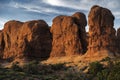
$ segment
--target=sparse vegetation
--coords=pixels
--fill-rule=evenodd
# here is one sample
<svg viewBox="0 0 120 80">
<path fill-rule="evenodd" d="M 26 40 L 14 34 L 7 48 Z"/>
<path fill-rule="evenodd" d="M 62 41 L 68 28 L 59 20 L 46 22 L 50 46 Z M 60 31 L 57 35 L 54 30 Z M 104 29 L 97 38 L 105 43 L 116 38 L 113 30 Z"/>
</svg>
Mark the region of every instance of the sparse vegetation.
<svg viewBox="0 0 120 80">
<path fill-rule="evenodd" d="M 37 61 L 32 61 L 28 63 L 23 66 L 23 71 L 28 74 L 38 74 L 39 70 L 37 69 L 39 68 L 38 63 Z"/>
<path fill-rule="evenodd" d="M 14 62 L 16 63 L 12 63 L 11 69 L 14 71 L 22 71 L 22 69 L 19 65 L 19 62 Z"/>
<path fill-rule="evenodd" d="M 103 69 L 103 65 L 98 62 L 94 62 L 90 63 L 90 64 L 88 72 L 91 74 L 96 75 L 97 73 L 98 72 L 99 72 Z"/>
<path fill-rule="evenodd" d="M 107 58 L 106 58 L 105 62 L 106 60 L 108 65 L 106 66 L 105 66 L 99 62 L 94 62 L 90 64 L 90 67 L 88 73 L 89 73 L 88 76 L 89 80 L 120 80 L 120 62 L 115 62 Z"/>
<path fill-rule="evenodd" d="M 103 58 L 101 61 L 103 62 L 104 61 L 110 61 L 112 59 L 109 57 L 105 57 L 107 58 Z"/>
<path fill-rule="evenodd" d="M 120 80 L 120 62 L 113 62 L 112 60 L 108 60 L 108 59 L 106 60 L 108 65 L 106 66 L 105 67 L 103 63 L 102 65 L 100 60 L 100 62 L 94 62 L 89 64 L 89 68 L 87 73 L 83 73 L 83 71 L 78 69 L 74 67 L 67 67 L 66 68 L 65 63 L 64 63 L 49 65 L 42 64 L 37 61 L 32 61 L 28 63 L 27 63 L 23 66 L 19 66 L 19 63 L 17 62 L 12 64 L 11 68 L 2 68 L 1 66 L 0 71 L 0 80 Z M 111 64 L 112 62 L 112 66 L 110 66 Z"/>
</svg>

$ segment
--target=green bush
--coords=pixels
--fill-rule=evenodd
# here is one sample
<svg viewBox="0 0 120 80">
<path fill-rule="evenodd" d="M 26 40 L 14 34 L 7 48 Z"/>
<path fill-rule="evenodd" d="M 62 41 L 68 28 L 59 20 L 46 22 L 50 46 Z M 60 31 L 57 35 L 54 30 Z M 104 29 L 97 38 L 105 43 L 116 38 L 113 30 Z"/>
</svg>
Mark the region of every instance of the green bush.
<svg viewBox="0 0 120 80">
<path fill-rule="evenodd" d="M 28 74 L 38 74 L 39 70 L 38 71 L 39 67 L 38 62 L 36 61 L 32 61 L 29 63 L 24 65 L 23 67 L 23 71 L 27 73 Z"/>
<path fill-rule="evenodd" d="M 112 59 L 109 57 L 107 57 L 101 60 L 102 61 L 110 61 Z"/>
<path fill-rule="evenodd" d="M 64 63 L 58 63 L 60 64 L 55 64 L 51 65 L 51 69 L 54 70 L 63 70 L 67 68 L 64 66 Z"/>
<path fill-rule="evenodd" d="M 65 79 L 66 80 L 87 80 L 85 78 L 85 74 L 82 72 L 76 69 L 72 68 L 68 69 L 68 70 L 64 72 L 64 75 L 63 80 Z M 60 80 L 61 80 L 61 79 L 60 78 Z"/>
<path fill-rule="evenodd" d="M 95 75 L 99 72 L 103 70 L 103 65 L 98 62 L 93 62 L 89 64 L 89 67 L 88 72 L 91 74 Z"/>
<path fill-rule="evenodd" d="M 107 80 L 120 80 L 120 62 L 115 63 L 112 67 L 111 66 L 110 72 L 108 76 Z"/>
<path fill-rule="evenodd" d="M 106 69 L 102 70 L 102 71 L 97 73 L 97 80 L 107 80 L 107 78 L 109 74 L 109 70 L 107 69 Z"/>
<path fill-rule="evenodd" d="M 11 69 L 15 71 L 22 71 L 22 68 L 20 67 L 18 62 L 14 62 L 16 63 L 12 63 Z"/>
<path fill-rule="evenodd" d="M 96 78 L 97 76 L 97 80 L 120 80 L 120 62 L 114 63 L 110 61 L 110 63 L 108 61 L 108 66 L 101 71 L 98 72 Z M 111 65 L 113 66 L 110 66 L 110 65 L 111 62 L 112 64 Z"/>
</svg>

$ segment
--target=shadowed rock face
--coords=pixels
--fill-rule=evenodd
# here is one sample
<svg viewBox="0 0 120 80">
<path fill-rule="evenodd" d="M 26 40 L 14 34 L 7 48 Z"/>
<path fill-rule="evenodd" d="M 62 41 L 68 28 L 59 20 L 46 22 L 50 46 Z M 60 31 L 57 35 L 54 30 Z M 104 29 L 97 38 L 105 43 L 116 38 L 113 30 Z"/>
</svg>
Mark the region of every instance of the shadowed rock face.
<svg viewBox="0 0 120 80">
<path fill-rule="evenodd" d="M 38 20 L 40 21 L 33 21 L 25 22 L 22 27 L 19 33 L 20 35 L 19 34 L 19 39 L 18 43 L 20 44 L 19 47 L 21 47 L 21 51 L 23 51 L 20 53 L 24 53 L 24 54 L 26 57 L 45 58 L 49 57 L 51 49 L 51 44 L 52 42 L 50 33 L 49 28 L 46 22 L 42 20 Z"/>
<path fill-rule="evenodd" d="M 53 23 L 50 32 L 51 30 L 51 32 L 53 36 L 52 49 L 51 53 L 51 57 L 69 56 L 71 55 L 82 54 L 85 52 L 86 52 L 87 48 L 86 35 L 85 27 L 87 23 L 86 20 L 85 15 L 82 13 L 76 12 L 78 13 L 76 13 L 71 16 L 57 16 L 57 17 L 53 19 Z"/>
<path fill-rule="evenodd" d="M 78 26 L 79 30 L 79 36 L 82 48 L 83 48 L 83 52 L 84 54 L 87 50 L 88 43 L 87 40 L 87 36 L 86 32 L 85 27 L 87 24 L 86 16 L 82 13 L 78 12 L 77 12 L 71 16 L 74 17 L 75 21 L 75 22 Z"/>
<path fill-rule="evenodd" d="M 95 55 L 93 54 L 99 51 L 106 50 L 113 53 L 115 52 L 115 45 L 116 47 L 115 42 L 116 37 L 115 36 L 115 32 L 116 32 L 114 28 L 113 29 L 114 23 L 114 17 L 110 10 L 109 10 L 105 8 L 100 7 L 96 5 L 97 6 L 93 6 L 91 9 L 89 13 L 88 19 L 89 31 L 89 43 L 88 50 L 88 54 Z M 105 53 L 101 53 L 99 54 L 103 54 Z"/>
<path fill-rule="evenodd" d="M 35 21 L 30 21 L 23 23 L 24 22 L 14 21 L 10 21 L 6 23 L 4 28 L 2 32 L 0 32 L 0 36 L 3 36 L 0 39 L 0 51 L 2 52 L 2 56 L 4 59 L 11 58 L 19 58 L 17 57 L 21 58 L 25 57 L 29 58 L 33 57 L 34 58 L 45 58 L 49 57 L 50 54 L 49 54 L 51 50 L 51 38 L 49 28 L 45 21 L 41 20 L 35 20 L 37 21 L 33 20 Z"/>
<path fill-rule="evenodd" d="M 120 55 L 120 27 L 117 31 L 117 46 L 118 52 Z"/>
<path fill-rule="evenodd" d="M 0 31 L 0 59 L 1 59 L 3 55 L 3 51 L 5 46 L 4 40 L 2 39 L 4 39 L 2 31 Z"/>
</svg>

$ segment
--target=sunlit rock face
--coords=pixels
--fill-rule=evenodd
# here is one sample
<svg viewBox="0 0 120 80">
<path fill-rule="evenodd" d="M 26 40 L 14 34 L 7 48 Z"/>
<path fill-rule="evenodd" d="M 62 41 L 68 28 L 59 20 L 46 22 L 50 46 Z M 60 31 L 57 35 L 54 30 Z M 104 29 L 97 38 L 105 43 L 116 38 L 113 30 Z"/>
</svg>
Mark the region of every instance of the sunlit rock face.
<svg viewBox="0 0 120 80">
<path fill-rule="evenodd" d="M 49 56 L 53 57 L 68 56 L 74 55 L 83 54 L 86 52 L 87 48 L 86 34 L 85 27 L 87 23 L 85 15 L 82 13 L 78 12 L 76 13 L 71 16 L 58 16 L 53 19 L 53 23 L 50 32 L 51 30 L 52 36 L 53 34 L 52 48 L 51 55 Z"/>
<path fill-rule="evenodd" d="M 11 21 L 7 22 L 4 26 L 4 30 L 3 28 L 2 33 L 0 31 L 0 36 L 3 36 L 0 39 L 0 50 L 2 53 L 2 57 L 3 59 L 14 58 L 12 59 L 17 58 L 24 58 L 22 57 L 29 58 L 48 58 L 50 54 L 51 49 L 51 45 L 52 41 L 50 31 L 48 26 L 46 22 L 42 20 L 35 20 L 22 23 L 24 22 L 15 21 Z"/>
<path fill-rule="evenodd" d="M 114 17 L 110 10 L 109 10 L 106 8 L 104 8 L 96 5 L 92 7 L 89 13 L 88 17 L 89 33 L 89 43 L 87 55 L 92 55 L 90 56 L 97 55 L 106 55 L 110 53 L 115 53 L 116 49 L 116 45 L 115 42 L 116 38 L 115 34 L 116 32 L 114 28 L 113 29 L 114 23 Z"/>
<path fill-rule="evenodd" d="M 3 48 L 3 52 L 4 50 L 3 54 L 3 58 L 7 58 L 14 57 L 17 55 L 20 55 L 18 54 L 19 52 L 17 45 L 18 47 L 18 36 L 19 34 L 18 33 L 20 29 L 23 24 L 23 22 L 13 20 L 11 21 L 7 21 L 9 22 L 5 23 L 3 31 L 2 30 L 3 36 L 3 40 L 1 41 L 5 44 L 2 44 Z"/>
</svg>

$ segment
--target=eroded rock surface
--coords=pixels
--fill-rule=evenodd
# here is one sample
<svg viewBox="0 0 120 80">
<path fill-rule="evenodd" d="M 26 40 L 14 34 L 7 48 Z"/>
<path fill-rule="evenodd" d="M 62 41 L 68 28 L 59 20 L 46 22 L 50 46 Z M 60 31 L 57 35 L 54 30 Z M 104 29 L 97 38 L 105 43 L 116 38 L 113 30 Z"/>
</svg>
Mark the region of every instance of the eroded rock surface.
<svg viewBox="0 0 120 80">
<path fill-rule="evenodd" d="M 14 21 L 10 21 L 5 24 L 4 28 L 1 33 L 0 31 L 0 36 L 3 36 L 1 37 L 0 38 L 0 51 L 2 52 L 2 56 L 4 59 L 13 58 L 24 58 L 22 57 L 31 58 L 45 58 L 49 57 L 51 49 L 51 38 L 49 28 L 46 22 L 42 20 L 33 20 L 35 21 L 30 21 L 23 23 L 24 22 Z"/>
<path fill-rule="evenodd" d="M 46 22 L 42 20 L 38 20 L 40 21 L 29 21 L 24 23 L 19 33 L 20 34 L 19 37 L 19 42 L 18 40 L 19 48 L 20 46 L 22 52 L 20 53 L 25 53 L 23 54 L 27 57 L 44 58 L 49 57 L 51 49 L 51 45 L 52 41 L 49 28 Z"/>
<path fill-rule="evenodd" d="M 51 53 L 51 57 L 69 56 L 78 54 L 82 54 L 86 52 L 87 48 L 86 35 L 85 27 L 87 23 L 85 15 L 82 13 L 78 12 L 76 13 L 71 16 L 57 16 L 57 17 L 53 19 L 53 23 L 51 28 L 51 32 L 53 36 L 52 49 Z"/>
<path fill-rule="evenodd" d="M 3 56 L 3 52 L 5 44 L 4 43 L 3 39 L 4 39 L 2 31 L 0 31 L 0 60 Z"/>
<path fill-rule="evenodd" d="M 116 42 L 117 46 L 117 50 L 120 55 L 120 27 L 117 31 L 117 44 Z"/>
<path fill-rule="evenodd" d="M 111 53 L 115 53 L 116 49 L 116 45 L 115 42 L 116 38 L 115 34 L 116 32 L 114 28 L 113 29 L 114 23 L 114 17 L 110 10 L 106 9 L 107 8 L 100 7 L 96 5 L 92 7 L 89 13 L 88 19 L 89 31 L 89 41 L 88 52 L 87 54 L 92 56 L 95 55 L 103 55 L 107 53 L 107 54 Z M 99 54 L 94 54 L 97 53 Z"/>
<path fill-rule="evenodd" d="M 14 56 L 19 55 L 18 52 L 19 51 L 17 45 L 18 47 L 18 42 L 17 44 L 18 40 L 18 36 L 19 34 L 18 33 L 20 29 L 23 24 L 23 22 L 15 21 L 10 21 L 6 23 L 5 22 L 4 28 L 2 32 L 3 32 L 3 37 L 4 37 L 3 41 L 4 45 L 4 52 L 3 57 L 5 58 L 16 57 Z"/>
</svg>

